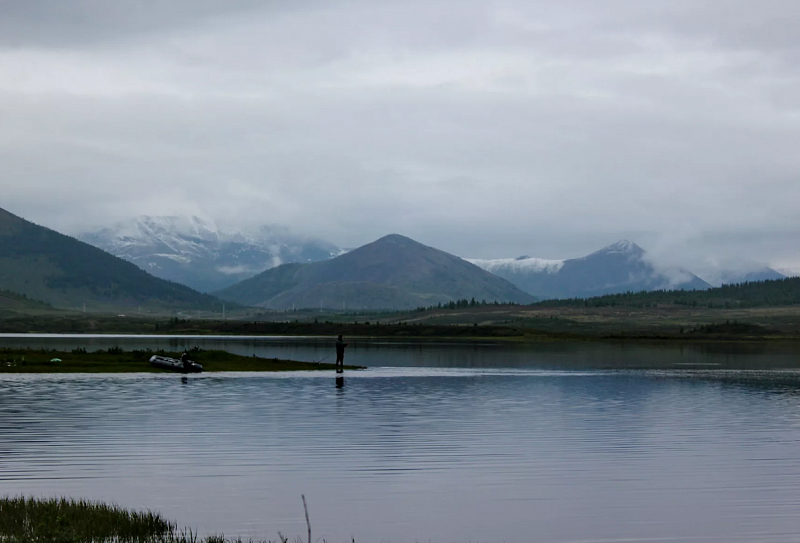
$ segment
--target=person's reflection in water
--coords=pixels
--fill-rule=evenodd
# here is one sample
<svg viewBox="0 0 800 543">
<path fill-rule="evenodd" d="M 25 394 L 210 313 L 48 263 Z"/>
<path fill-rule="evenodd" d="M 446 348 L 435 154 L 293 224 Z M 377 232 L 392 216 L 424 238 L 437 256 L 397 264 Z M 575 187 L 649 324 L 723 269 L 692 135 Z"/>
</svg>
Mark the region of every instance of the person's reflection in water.
<svg viewBox="0 0 800 543">
<path fill-rule="evenodd" d="M 181 378 L 181 383 L 184 384 L 188 384 L 189 380 L 188 381 L 188 377 L 184 376 L 182 377 Z"/>
<path fill-rule="evenodd" d="M 344 386 L 344 377 L 342 376 L 337 376 L 335 380 L 336 384 L 336 388 L 343 388 Z"/>
</svg>

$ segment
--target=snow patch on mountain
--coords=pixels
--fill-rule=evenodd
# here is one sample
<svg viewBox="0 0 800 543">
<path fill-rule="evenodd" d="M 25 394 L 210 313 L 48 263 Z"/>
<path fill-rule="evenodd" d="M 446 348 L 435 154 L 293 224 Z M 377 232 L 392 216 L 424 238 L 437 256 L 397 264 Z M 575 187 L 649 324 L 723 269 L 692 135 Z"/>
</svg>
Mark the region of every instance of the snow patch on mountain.
<svg viewBox="0 0 800 543">
<path fill-rule="evenodd" d="M 552 274 L 556 273 L 564 266 L 564 261 L 529 257 L 491 259 L 464 259 L 467 261 L 489 272 L 494 273 L 500 270 L 505 270 L 517 272 L 547 273 Z"/>
</svg>

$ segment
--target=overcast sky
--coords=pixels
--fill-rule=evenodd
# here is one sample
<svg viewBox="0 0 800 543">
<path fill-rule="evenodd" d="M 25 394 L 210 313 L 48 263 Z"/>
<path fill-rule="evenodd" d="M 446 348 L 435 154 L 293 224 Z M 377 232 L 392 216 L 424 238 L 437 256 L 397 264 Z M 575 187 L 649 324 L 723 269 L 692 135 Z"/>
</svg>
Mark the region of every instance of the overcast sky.
<svg viewBox="0 0 800 543">
<path fill-rule="evenodd" d="M 177 0 L 0 0 L 0 207 L 67 234 L 139 215 L 196 215 L 232 225 L 274 223 L 350 248 L 398 232 L 457 255 L 482 258 L 528 255 L 549 258 L 577 257 L 625 237 L 674 262 L 739 258 L 800 270 L 800 4 L 794 0 L 555 0 L 551 1 L 395 0 L 333 1 Z"/>
</svg>

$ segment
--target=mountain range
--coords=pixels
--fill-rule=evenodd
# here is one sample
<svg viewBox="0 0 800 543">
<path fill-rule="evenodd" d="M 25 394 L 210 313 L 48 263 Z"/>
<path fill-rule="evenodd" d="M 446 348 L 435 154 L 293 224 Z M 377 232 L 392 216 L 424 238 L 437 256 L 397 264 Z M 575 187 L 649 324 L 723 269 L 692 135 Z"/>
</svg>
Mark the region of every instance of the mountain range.
<svg viewBox="0 0 800 543">
<path fill-rule="evenodd" d="M 583 298 L 617 293 L 659 290 L 701 290 L 720 285 L 785 278 L 782 274 L 769 267 L 749 267 L 739 270 L 717 267 L 705 267 L 703 277 L 679 267 L 658 266 L 649 258 L 645 250 L 633 242 L 622 240 L 583 257 L 561 260 L 535 258 L 527 256 L 501 259 L 467 259 L 478 266 L 508 280 L 527 293 L 543 298 Z"/>
<path fill-rule="evenodd" d="M 505 280 L 451 254 L 419 243 L 404 236 L 393 234 L 329 260 L 307 264 L 286 264 L 266 271 L 254 277 L 215 293 L 221 299 L 273 309 L 310 308 L 357 309 L 409 309 L 464 299 L 521 303 L 532 303 L 535 299 Z"/>
<path fill-rule="evenodd" d="M 216 292 L 223 300 L 275 309 L 307 308 L 346 309 L 405 309 L 463 300 L 527 303 L 544 298 L 582 298 L 616 293 L 669 289 L 696 290 L 720 284 L 784 278 L 772 268 L 754 268 L 738 273 L 720 268 L 711 269 L 709 282 L 684 269 L 656 266 L 640 246 L 623 240 L 579 259 L 551 260 L 527 257 L 468 261 L 394 233 L 347 253 L 326 242 L 292 235 L 286 228 L 262 228 L 254 234 L 226 231 L 197 218 L 145 217 L 81 236 L 122 256 L 125 260 L 83 242 L 30 222 L 0 209 L 0 291 L 6 291 L 0 302 L 0 309 L 35 305 L 37 300 L 58 307 L 118 308 L 122 306 L 157 306 L 163 309 L 220 309 L 221 301 L 178 283 L 183 280 Z M 177 279 L 173 282 L 153 275 Z"/>
<path fill-rule="evenodd" d="M 157 277 L 184 284 L 202 292 L 219 290 L 280 264 L 297 262 L 304 263 L 330 259 L 341 252 L 335 245 L 321 240 L 294 235 L 287 228 L 278 226 L 264 226 L 249 232 L 222 229 L 213 222 L 194 217 L 158 216 L 143 216 L 111 226 L 80 234 L 78 239 L 128 261 Z"/>
<path fill-rule="evenodd" d="M 187 285 L 203 292 L 214 292 L 236 284 L 268 269 L 287 263 L 309 263 L 328 260 L 345 252 L 333 244 L 322 240 L 294 235 L 284 226 L 263 226 L 248 232 L 220 228 L 213 222 L 194 217 L 163 217 L 143 216 L 79 235 L 79 239 L 135 264 L 155 276 Z M 705 266 L 699 274 L 675 267 L 656 266 L 644 250 L 634 243 L 623 240 L 584 257 L 559 260 L 524 257 L 487 260 L 467 259 L 472 263 L 509 281 L 528 294 L 541 298 L 582 297 L 629 291 L 665 289 L 703 289 L 724 284 L 784 278 L 782 274 L 770 268 L 749 266 L 742 269 Z"/>
<path fill-rule="evenodd" d="M 483 260 L 473 259 L 469 261 L 485 270 L 504 278 L 529 294 L 544 298 L 562 298 L 587 297 L 631 291 L 666 289 L 678 289 L 689 290 L 710 288 L 710 284 L 688 271 L 680 268 L 658 269 L 645 258 L 645 251 L 636 244 L 625 239 L 584 257 L 564 260 L 548 260 L 525 256 L 514 259 Z"/>
<path fill-rule="evenodd" d="M 208 295 L 202 294 L 186 286 L 154 277 L 132 264 L 76 239 L 32 223 L 0 208 L 0 290 L 20 295 L 61 307 L 83 307 L 83 303 L 93 309 L 127 306 L 197 309 L 214 309 L 222 306 L 220 301 Z"/>
</svg>

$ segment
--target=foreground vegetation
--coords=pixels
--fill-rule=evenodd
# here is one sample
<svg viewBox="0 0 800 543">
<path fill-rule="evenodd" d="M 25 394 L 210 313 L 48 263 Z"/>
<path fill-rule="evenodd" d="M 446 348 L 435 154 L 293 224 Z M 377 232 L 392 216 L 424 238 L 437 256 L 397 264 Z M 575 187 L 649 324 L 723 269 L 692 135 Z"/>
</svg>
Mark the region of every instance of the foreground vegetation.
<svg viewBox="0 0 800 543">
<path fill-rule="evenodd" d="M 89 352 L 80 348 L 69 352 L 41 349 L 0 349 L 0 373 L 130 373 L 137 372 L 160 373 L 172 373 L 168 370 L 152 366 L 149 362 L 150 357 L 155 354 L 179 359 L 182 353 L 144 350 L 125 351 L 117 347 L 111 349 Z M 223 351 L 194 349 L 189 352 L 191 359 L 203 365 L 204 371 L 249 371 L 260 372 L 317 370 L 334 370 L 336 365 L 329 363 L 301 362 L 289 360 L 273 359 L 236 355 Z M 361 369 L 357 366 L 345 366 L 346 369 Z"/>
<path fill-rule="evenodd" d="M 211 536 L 201 539 L 189 530 L 178 530 L 176 524 L 163 518 L 160 514 L 149 511 L 129 511 L 116 506 L 95 502 L 62 498 L 58 499 L 9 498 L 0 498 L 0 542 L 17 543 L 106 543 L 241 543 L 241 539 L 226 539 L 222 536 Z M 286 539 L 281 537 L 280 542 L 286 543 Z"/>
</svg>

